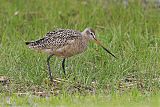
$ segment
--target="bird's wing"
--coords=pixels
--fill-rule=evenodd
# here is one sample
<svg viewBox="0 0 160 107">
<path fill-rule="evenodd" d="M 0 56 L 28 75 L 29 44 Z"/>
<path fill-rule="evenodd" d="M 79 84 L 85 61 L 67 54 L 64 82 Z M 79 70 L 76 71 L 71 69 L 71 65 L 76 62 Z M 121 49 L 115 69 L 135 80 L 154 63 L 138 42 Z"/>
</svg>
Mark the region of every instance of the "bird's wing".
<svg viewBox="0 0 160 107">
<path fill-rule="evenodd" d="M 30 43 L 30 46 L 36 47 L 42 49 L 51 49 L 49 48 L 57 49 L 72 43 L 73 41 L 77 39 L 82 37 L 81 33 L 80 32 L 68 29 L 60 29 L 50 32 L 47 33 L 44 38 L 40 39 Z"/>
</svg>

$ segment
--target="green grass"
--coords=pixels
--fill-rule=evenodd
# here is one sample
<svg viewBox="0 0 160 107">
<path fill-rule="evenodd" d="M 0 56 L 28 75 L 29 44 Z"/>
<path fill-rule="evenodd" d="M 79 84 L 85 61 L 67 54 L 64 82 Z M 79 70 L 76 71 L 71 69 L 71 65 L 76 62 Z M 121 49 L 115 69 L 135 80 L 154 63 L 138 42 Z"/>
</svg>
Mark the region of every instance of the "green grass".
<svg viewBox="0 0 160 107">
<path fill-rule="evenodd" d="M 29 106 L 27 107 L 34 106 L 42 107 L 47 106 L 53 106 L 76 107 L 89 107 L 87 106 L 94 107 L 158 107 L 158 106 L 160 103 L 159 95 L 152 95 L 144 96 L 139 93 L 134 91 L 134 92 L 121 95 L 115 94 L 105 96 L 103 95 L 94 95 L 82 96 L 78 94 L 73 96 L 72 95 L 68 95 L 54 96 L 42 98 L 41 97 L 33 96 L 29 94 L 25 96 L 22 96 L 20 97 L 16 95 L 8 96 L 1 95 L 1 102 L 1 106 Z"/>
<path fill-rule="evenodd" d="M 72 96 L 63 97 L 63 93 L 67 93 L 66 89 L 71 89 L 67 87 L 75 86 L 73 84 L 79 83 L 85 86 L 92 86 L 92 81 L 96 82 L 96 93 L 112 96 L 113 93 L 117 93 L 117 89 L 119 86 L 119 82 L 128 75 L 133 74 L 143 86 L 139 89 L 137 84 L 135 88 L 139 90 L 145 97 L 147 93 L 159 93 L 160 85 L 160 48 L 159 50 L 160 42 L 160 18 L 159 9 L 150 7 L 145 9 L 136 1 L 132 3 L 126 8 L 122 5 L 118 3 L 110 2 L 108 3 L 102 0 L 98 1 L 94 0 L 83 1 L 79 0 L 31 0 L 25 1 L 27 0 L 1 0 L 0 7 L 0 59 L 0 75 L 4 75 L 9 77 L 12 84 L 9 92 L 16 92 L 15 87 L 17 83 L 21 86 L 36 85 L 49 88 L 44 83 L 48 77 L 46 62 L 47 55 L 43 53 L 38 53 L 30 49 L 25 45 L 25 41 L 29 41 L 41 38 L 46 34 L 46 32 L 54 30 L 56 28 L 68 28 L 82 31 L 87 27 L 91 27 L 96 30 L 97 38 L 102 41 L 107 48 L 119 58 L 115 59 L 104 51 L 98 46 L 92 43 L 89 44 L 87 51 L 82 54 L 67 59 L 66 67 L 67 75 L 64 77 L 61 66 L 61 58 L 53 57 L 51 61 L 51 67 L 54 77 L 58 77 L 72 82 L 72 84 L 68 83 L 65 83 L 59 86 L 63 91 L 61 95 L 63 100 L 67 104 L 72 101 Z M 28 96 L 22 98 L 11 96 L 12 99 L 18 100 L 20 99 L 19 103 L 23 102 Z M 115 99 L 117 104 L 124 101 L 119 97 Z M 52 97 L 54 98 L 50 101 L 55 100 L 60 103 L 59 97 Z M 44 99 L 39 98 L 35 98 L 36 101 L 45 102 Z M 94 102 L 94 94 L 88 102 Z M 0 91 L 6 93 L 5 87 L 4 89 L 3 85 Z M 135 96 L 126 96 L 123 99 L 133 97 Z M 87 95 L 82 101 L 88 99 Z M 30 104 L 26 100 L 26 105 Z M 135 99 L 139 99 L 140 97 L 135 97 Z M 100 97 L 99 101 L 104 98 Z M 155 99 L 159 99 L 157 95 Z M 110 104 L 114 105 L 114 101 Z M 105 104 L 108 105 L 109 101 Z M 145 102 L 147 102 L 147 96 Z"/>
<path fill-rule="evenodd" d="M 153 95 L 143 96 L 139 93 L 135 92 L 131 93 L 127 93 L 122 95 L 114 94 L 105 96 L 103 95 L 91 95 L 85 96 L 77 95 L 71 96 L 67 94 L 67 95 L 58 96 L 54 96 L 42 98 L 41 97 L 33 96 L 28 94 L 27 96 L 22 96 L 20 97 L 15 95 L 9 96 L 7 96 L 1 95 L 1 102 L 1 106 L 29 106 L 27 107 L 34 106 L 43 107 L 47 106 L 51 106 L 76 107 L 89 107 L 87 106 L 94 107 L 158 107 L 158 106 L 160 103 L 159 95 Z"/>
</svg>

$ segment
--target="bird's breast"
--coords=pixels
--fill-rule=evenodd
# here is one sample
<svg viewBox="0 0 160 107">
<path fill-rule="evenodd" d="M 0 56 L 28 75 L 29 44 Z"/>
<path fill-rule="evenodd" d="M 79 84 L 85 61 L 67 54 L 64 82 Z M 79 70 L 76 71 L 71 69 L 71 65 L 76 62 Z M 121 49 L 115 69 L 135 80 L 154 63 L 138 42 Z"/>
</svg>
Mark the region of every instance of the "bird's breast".
<svg viewBox="0 0 160 107">
<path fill-rule="evenodd" d="M 62 48 L 57 49 L 54 53 L 55 53 L 55 55 L 66 58 L 69 57 L 79 54 L 83 52 L 87 49 L 87 42 L 79 40 L 76 41 L 76 40 L 70 44 L 67 45 L 62 47 Z"/>
</svg>

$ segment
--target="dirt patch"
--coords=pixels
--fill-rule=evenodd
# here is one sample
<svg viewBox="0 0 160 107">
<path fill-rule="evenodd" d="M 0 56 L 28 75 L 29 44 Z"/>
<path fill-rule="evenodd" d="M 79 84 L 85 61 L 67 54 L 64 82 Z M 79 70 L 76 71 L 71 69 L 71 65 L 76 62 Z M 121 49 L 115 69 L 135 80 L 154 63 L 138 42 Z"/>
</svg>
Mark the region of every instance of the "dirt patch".
<svg viewBox="0 0 160 107">
<path fill-rule="evenodd" d="M 2 79 L 1 85 L 0 92 L 4 92 L 4 93 L 6 92 L 11 94 L 15 94 L 19 96 L 22 96 L 30 94 L 42 97 L 48 97 L 52 95 L 56 96 L 60 94 L 65 91 L 66 92 L 70 94 L 78 93 L 85 94 L 91 93 L 92 94 L 96 92 L 96 90 L 95 83 L 91 83 L 94 85 L 88 86 L 83 84 L 79 82 L 73 82 L 58 78 L 57 78 L 53 80 L 53 82 L 48 81 L 50 80 L 45 80 L 43 84 L 42 82 L 42 85 L 37 85 L 22 83 L 17 83 L 12 80 L 12 81 L 8 79 Z M 5 81 L 10 81 L 8 82 L 3 82 Z M 65 85 L 68 84 L 70 85 Z"/>
</svg>

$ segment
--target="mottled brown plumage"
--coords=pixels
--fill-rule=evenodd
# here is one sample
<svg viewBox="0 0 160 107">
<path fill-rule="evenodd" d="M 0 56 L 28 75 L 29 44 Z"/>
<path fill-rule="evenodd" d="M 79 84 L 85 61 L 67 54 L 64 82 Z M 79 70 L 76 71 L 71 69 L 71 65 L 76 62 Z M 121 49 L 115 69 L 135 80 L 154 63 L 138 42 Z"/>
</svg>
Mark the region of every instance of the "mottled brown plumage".
<svg viewBox="0 0 160 107">
<path fill-rule="evenodd" d="M 96 39 L 95 32 L 94 30 L 90 28 L 86 28 L 83 32 L 78 31 L 69 29 L 58 29 L 54 31 L 50 32 L 49 32 L 41 39 L 35 41 L 27 42 L 26 43 L 29 47 L 30 48 L 50 54 L 50 55 L 47 59 L 47 63 L 49 71 L 49 73 L 51 81 L 53 80 L 52 77 L 52 73 L 51 73 L 49 61 L 52 56 L 54 55 L 59 57 L 63 57 L 64 58 L 62 64 L 63 70 L 65 74 L 65 66 L 64 68 L 65 58 L 66 58 L 70 57 L 74 55 L 79 54 L 85 51 L 87 47 L 88 42 L 91 40 L 93 40 L 104 49 L 113 56 L 115 57 L 114 55 L 101 45 L 101 43 Z"/>
<path fill-rule="evenodd" d="M 77 54 L 83 52 L 86 48 L 88 40 L 82 36 L 81 32 L 73 30 L 67 29 L 58 29 L 52 32 L 48 32 L 45 36 L 44 38 L 31 42 L 26 42 L 26 43 L 29 47 L 34 49 L 37 50 L 46 52 L 50 54 L 56 54 L 54 55 L 66 58 L 75 55 L 73 54 Z"/>
</svg>

